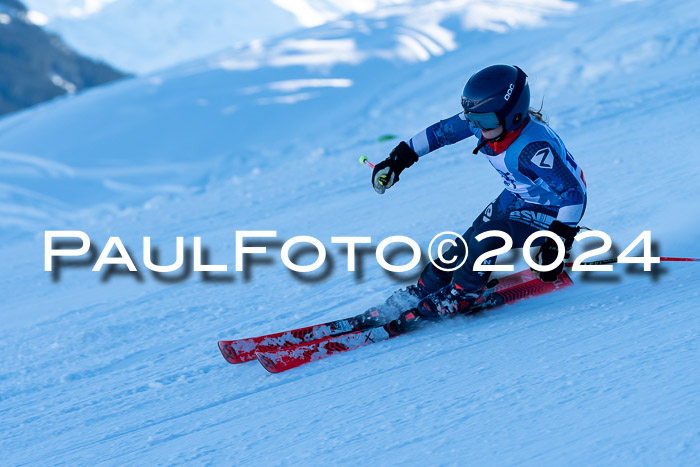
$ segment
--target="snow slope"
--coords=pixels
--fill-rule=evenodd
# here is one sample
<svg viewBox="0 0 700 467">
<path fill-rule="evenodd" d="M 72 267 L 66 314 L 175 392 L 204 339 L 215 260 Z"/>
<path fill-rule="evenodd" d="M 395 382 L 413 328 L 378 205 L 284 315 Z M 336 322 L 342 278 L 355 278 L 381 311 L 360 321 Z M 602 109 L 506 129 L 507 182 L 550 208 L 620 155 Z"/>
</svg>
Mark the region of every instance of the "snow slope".
<svg viewBox="0 0 700 467">
<path fill-rule="evenodd" d="M 405 12 L 411 15 L 418 9 L 433 11 L 449 10 L 460 11 L 466 26 L 471 28 L 504 30 L 521 22 L 538 22 L 542 13 L 560 10 L 569 11 L 571 5 L 561 0 L 495 0 L 453 0 L 449 2 L 430 0 L 356 0 L 351 2 L 339 0 L 265 0 L 249 1 L 213 0 L 198 1 L 152 0 L 145 2 L 138 0 L 25 0 L 37 22 L 56 32 L 72 47 L 86 55 L 103 60 L 124 70 L 137 73 L 147 73 L 229 47 L 235 43 L 266 39 L 309 27 L 314 27 L 351 15 L 385 17 Z"/>
<path fill-rule="evenodd" d="M 217 352 L 216 339 L 254 335 L 353 314 L 379 302 L 398 284 L 367 257 L 360 278 L 345 271 L 346 257 L 329 241 L 332 235 L 369 235 L 375 245 L 390 234 L 410 235 L 424 246 L 437 231 L 466 229 L 473 218 L 503 187 L 486 160 L 471 156 L 472 140 L 450 147 L 421 160 L 382 198 L 369 187 L 369 171 L 356 162 L 360 153 L 379 161 L 396 142 L 376 143 L 376 137 L 390 132 L 403 138 L 459 110 L 458 94 L 468 74 L 493 62 L 517 63 L 529 73 L 535 102 L 543 97 L 552 124 L 584 169 L 591 194 L 584 224 L 607 231 L 622 249 L 643 230 L 650 229 L 663 255 L 697 256 L 698 205 L 693 195 L 700 171 L 693 149 L 700 143 L 700 132 L 692 125 L 700 104 L 700 7 L 688 0 L 673 4 L 649 2 L 587 2 L 527 27 L 497 32 L 464 30 L 461 16 L 450 10 L 431 18 L 415 14 L 425 29 L 405 28 L 406 14 L 382 18 L 360 14 L 267 43 L 254 43 L 172 69 L 61 100 L 0 120 L 0 155 L 3 159 L 1 273 L 3 330 L 0 334 L 0 449 L 7 464 L 336 463 L 436 463 L 560 465 L 697 464 L 700 453 L 697 362 L 699 354 L 697 301 L 700 272 L 696 264 L 667 264 L 656 278 L 617 267 L 612 275 L 574 276 L 575 288 L 473 317 L 451 320 L 416 333 L 272 376 L 256 364 L 228 366 Z M 250 279 L 233 272 L 235 230 L 277 229 L 279 239 L 311 234 L 326 243 L 334 266 L 320 282 L 299 281 L 281 265 L 278 246 L 270 246 L 270 264 L 253 264 Z M 65 268 L 55 283 L 42 269 L 44 229 L 84 229 L 100 249 L 111 235 L 120 235 L 143 270 L 141 281 L 122 273 L 107 277 L 84 268 Z M 211 262 L 229 265 L 229 279 L 206 283 L 197 274 L 178 281 L 158 280 L 141 265 L 141 237 L 148 235 L 162 251 L 162 262 L 172 261 L 175 236 L 200 236 L 211 251 Z"/>
</svg>

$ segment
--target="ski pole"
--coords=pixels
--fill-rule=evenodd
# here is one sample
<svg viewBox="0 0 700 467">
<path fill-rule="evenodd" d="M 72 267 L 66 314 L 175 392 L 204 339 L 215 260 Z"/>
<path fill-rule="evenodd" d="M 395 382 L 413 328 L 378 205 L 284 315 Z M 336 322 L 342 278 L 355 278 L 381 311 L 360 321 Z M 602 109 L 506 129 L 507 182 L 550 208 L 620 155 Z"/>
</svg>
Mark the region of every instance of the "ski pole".
<svg viewBox="0 0 700 467">
<path fill-rule="evenodd" d="M 366 155 L 362 155 L 359 160 L 360 163 L 364 165 L 366 165 L 373 169 L 374 169 L 375 165 L 370 162 L 369 161 L 367 156 Z"/>
<path fill-rule="evenodd" d="M 660 257 L 660 262 L 695 262 L 700 261 L 700 258 L 693 258 L 671 257 Z M 581 265 L 598 265 L 613 264 L 618 262 L 618 258 L 611 258 L 607 259 L 587 262 L 582 262 Z M 574 263 L 570 261 L 569 263 L 565 263 L 565 267 L 572 267 Z"/>
</svg>

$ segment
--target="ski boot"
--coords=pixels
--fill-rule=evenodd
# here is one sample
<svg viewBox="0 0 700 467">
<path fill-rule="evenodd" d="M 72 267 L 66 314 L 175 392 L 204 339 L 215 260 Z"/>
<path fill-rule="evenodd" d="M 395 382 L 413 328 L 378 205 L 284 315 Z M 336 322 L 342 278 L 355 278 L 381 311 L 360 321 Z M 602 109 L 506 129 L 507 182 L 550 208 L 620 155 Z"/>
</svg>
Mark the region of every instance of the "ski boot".
<svg viewBox="0 0 700 467">
<path fill-rule="evenodd" d="M 384 326 L 388 333 L 393 336 L 405 333 L 414 330 L 426 321 L 433 321 L 450 316 L 467 313 L 476 305 L 482 302 L 485 298 L 486 287 L 470 291 L 466 291 L 455 284 L 451 284 L 419 301 L 418 306 L 404 312 L 396 319 L 391 321 Z"/>
<path fill-rule="evenodd" d="M 354 317 L 353 322 L 354 330 L 362 330 L 382 325 L 386 323 L 396 316 L 401 311 L 415 306 L 428 294 L 419 286 L 415 285 L 411 285 L 394 292 L 381 306 L 371 308 L 361 314 Z"/>
<path fill-rule="evenodd" d="M 396 311 L 396 312 L 405 310 L 414 307 L 423 299 L 429 295 L 421 285 L 411 285 L 407 287 L 397 290 L 386 300 L 386 304 Z"/>
</svg>

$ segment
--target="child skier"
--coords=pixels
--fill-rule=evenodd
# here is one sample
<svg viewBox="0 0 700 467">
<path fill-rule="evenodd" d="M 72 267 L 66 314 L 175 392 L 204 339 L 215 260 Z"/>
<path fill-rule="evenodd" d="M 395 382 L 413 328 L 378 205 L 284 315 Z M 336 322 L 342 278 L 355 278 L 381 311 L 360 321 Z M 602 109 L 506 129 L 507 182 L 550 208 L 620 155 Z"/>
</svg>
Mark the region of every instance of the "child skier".
<svg viewBox="0 0 700 467">
<path fill-rule="evenodd" d="M 434 124 L 394 148 L 388 158 L 376 165 L 372 175 L 372 185 L 380 195 L 399 181 L 399 175 L 423 156 L 441 147 L 475 136 L 479 140 L 473 154 L 482 152 L 503 178 L 505 189 L 476 219 L 463 236 L 468 246 L 467 262 L 453 272 L 445 271 L 431 263 L 423 270 L 417 285 L 409 288 L 409 292 L 421 300 L 416 308 L 405 312 L 386 327 L 390 332 L 399 333 L 413 328 L 420 321 L 467 312 L 481 294 L 490 272 L 473 272 L 474 261 L 484 253 L 502 246 L 503 239 L 492 236 L 476 242 L 475 237 L 484 232 L 494 230 L 505 232 L 512 237 L 514 248 L 520 248 L 531 234 L 539 230 L 549 230 L 562 238 L 567 249 L 571 247 L 586 206 L 586 184 L 581 170 L 557 134 L 543 121 L 539 112 L 530 109 L 530 92 L 526 74 L 516 66 L 494 65 L 477 72 L 467 81 L 462 93 L 463 112 Z M 553 263 L 558 251 L 555 241 L 546 237 L 535 258 L 542 265 Z M 457 264 L 465 257 L 464 246 L 458 243 L 443 256 Z M 563 263 L 554 270 L 540 273 L 541 280 L 554 281 L 563 269 Z M 491 256 L 484 264 L 493 264 L 496 258 Z"/>
</svg>

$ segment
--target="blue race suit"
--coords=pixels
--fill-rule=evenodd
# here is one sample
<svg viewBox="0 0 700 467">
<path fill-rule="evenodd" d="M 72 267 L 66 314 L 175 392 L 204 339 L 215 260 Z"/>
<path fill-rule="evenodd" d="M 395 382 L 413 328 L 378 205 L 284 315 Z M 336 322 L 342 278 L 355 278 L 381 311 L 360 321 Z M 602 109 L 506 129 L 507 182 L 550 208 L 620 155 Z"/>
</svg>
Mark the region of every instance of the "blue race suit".
<svg viewBox="0 0 700 467">
<path fill-rule="evenodd" d="M 503 240 L 492 236 L 479 242 L 473 238 L 485 231 L 494 230 L 503 231 L 511 236 L 514 248 L 521 248 L 527 237 L 539 230 L 546 230 L 555 219 L 573 227 L 579 223 L 585 210 L 587 197 L 585 180 L 582 171 L 556 133 L 545 124 L 530 118 L 513 135 L 507 134 L 505 143 L 485 144 L 480 150 L 503 178 L 505 189 L 476 219 L 463 236 L 468 246 L 467 260 L 463 266 L 452 273 L 440 270 L 431 263 L 423 270 L 419 282 L 426 292 L 432 293 L 452 282 L 465 290 L 479 289 L 488 279 L 490 272 L 473 272 L 474 261 L 484 253 L 502 246 Z M 454 116 L 434 124 L 420 132 L 408 141 L 409 146 L 421 157 L 441 147 L 461 141 L 471 136 L 476 136 L 481 144 L 483 140 L 480 129 L 471 126 L 461 112 Z M 458 240 L 456 245 L 443 256 L 448 260 L 456 255 L 459 261 L 464 257 L 464 248 Z M 493 264 L 496 257 L 492 257 L 483 264 Z"/>
</svg>

